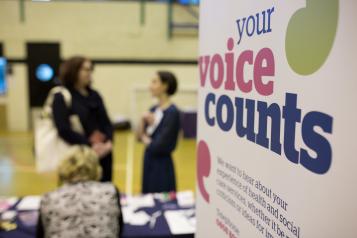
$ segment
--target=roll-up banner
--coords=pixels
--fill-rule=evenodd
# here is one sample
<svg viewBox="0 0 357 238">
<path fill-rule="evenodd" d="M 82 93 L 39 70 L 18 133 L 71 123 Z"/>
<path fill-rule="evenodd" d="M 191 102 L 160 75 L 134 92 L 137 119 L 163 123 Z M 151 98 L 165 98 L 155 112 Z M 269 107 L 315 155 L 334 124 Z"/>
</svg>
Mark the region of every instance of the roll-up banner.
<svg viewBox="0 0 357 238">
<path fill-rule="evenodd" d="M 200 6 L 199 93 L 197 159 L 197 238 L 239 237 L 244 238 L 357 238 L 357 106 L 357 13 L 357 0 L 276 0 L 272 1 L 244 0 L 202 0 Z"/>
</svg>

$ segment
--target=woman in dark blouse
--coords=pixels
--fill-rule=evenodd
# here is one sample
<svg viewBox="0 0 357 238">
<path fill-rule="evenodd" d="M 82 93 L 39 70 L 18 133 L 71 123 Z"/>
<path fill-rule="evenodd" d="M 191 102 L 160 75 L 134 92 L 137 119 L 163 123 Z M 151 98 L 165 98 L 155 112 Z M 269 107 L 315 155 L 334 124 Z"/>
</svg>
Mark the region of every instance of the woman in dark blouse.
<svg viewBox="0 0 357 238">
<path fill-rule="evenodd" d="M 146 146 L 144 157 L 144 161 L 142 187 L 142 193 L 167 192 L 172 191 L 176 191 L 176 183 L 174 167 L 171 155 L 176 146 L 180 127 L 180 116 L 178 108 L 170 101 L 170 97 L 177 91 L 177 81 L 175 77 L 171 72 L 159 71 L 151 83 L 150 88 L 152 95 L 158 99 L 159 103 L 151 108 L 150 111 L 143 115 L 143 116 L 138 129 L 138 137 Z"/>
<path fill-rule="evenodd" d="M 70 107 L 67 106 L 62 93 L 58 93 L 54 96 L 53 107 L 53 118 L 60 137 L 64 139 L 68 143 L 72 145 L 79 144 L 89 145 L 94 149 L 100 158 L 100 162 L 103 172 L 101 181 L 111 181 L 112 177 L 112 152 L 113 130 L 112 125 L 108 116 L 102 99 L 98 92 L 91 88 L 92 75 L 93 67 L 92 63 L 89 59 L 79 56 L 68 59 L 61 67 L 60 74 L 60 79 L 64 87 L 67 88 L 71 95 L 71 103 Z M 73 114 L 78 115 L 85 134 L 78 133 L 71 128 L 70 117 Z"/>
</svg>

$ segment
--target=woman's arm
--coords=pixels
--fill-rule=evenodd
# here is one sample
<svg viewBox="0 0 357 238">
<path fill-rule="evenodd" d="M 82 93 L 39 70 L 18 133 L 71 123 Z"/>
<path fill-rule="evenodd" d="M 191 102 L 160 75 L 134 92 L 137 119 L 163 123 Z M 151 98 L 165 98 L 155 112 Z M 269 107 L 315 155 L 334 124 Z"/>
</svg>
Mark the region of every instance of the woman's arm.
<svg viewBox="0 0 357 238">
<path fill-rule="evenodd" d="M 83 135 L 76 132 L 72 130 L 69 118 L 70 116 L 69 109 L 65 103 L 63 95 L 59 93 L 57 93 L 54 97 L 53 106 L 52 104 L 53 117 L 54 123 L 58 131 L 60 137 L 70 144 L 85 144 L 89 145 L 89 142 L 87 138 Z"/>
<path fill-rule="evenodd" d="M 99 102 L 100 107 L 99 105 L 98 115 L 100 123 L 101 123 L 100 128 L 102 128 L 104 134 L 106 135 L 107 139 L 108 140 L 112 141 L 113 139 L 113 126 L 111 121 L 109 117 L 105 106 L 102 98 L 98 92 L 96 92 Z"/>
<path fill-rule="evenodd" d="M 151 139 L 150 136 L 148 136 L 145 130 L 146 129 L 146 125 L 154 123 L 154 116 L 152 112 L 150 111 L 151 112 L 146 112 L 142 117 L 139 123 L 136 135 L 138 140 L 142 142 L 147 145 L 151 143 Z"/>
<path fill-rule="evenodd" d="M 167 154 L 171 153 L 174 149 L 176 145 L 177 138 L 180 126 L 180 119 L 179 112 L 177 111 L 171 111 L 166 113 L 168 114 L 163 118 L 162 125 L 162 129 L 160 133 L 148 144 L 147 149 L 151 152 L 155 154 Z"/>
</svg>

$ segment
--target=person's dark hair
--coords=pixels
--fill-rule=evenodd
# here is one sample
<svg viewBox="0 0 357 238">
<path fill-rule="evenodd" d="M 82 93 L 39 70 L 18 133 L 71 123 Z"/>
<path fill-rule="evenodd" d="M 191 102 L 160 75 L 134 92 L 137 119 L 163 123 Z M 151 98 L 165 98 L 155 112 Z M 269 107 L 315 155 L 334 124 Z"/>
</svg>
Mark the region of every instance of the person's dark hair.
<svg viewBox="0 0 357 238">
<path fill-rule="evenodd" d="M 75 56 L 70 58 L 61 64 L 59 75 L 59 78 L 62 84 L 63 85 L 70 88 L 74 86 L 78 80 L 78 78 L 79 72 L 82 66 L 85 61 L 90 61 L 89 59 L 82 56 Z"/>
<path fill-rule="evenodd" d="M 167 85 L 167 89 L 166 93 L 171 96 L 172 95 L 173 95 L 176 93 L 178 85 L 177 80 L 174 74 L 170 72 L 166 71 L 158 71 L 157 74 L 158 74 L 160 79 L 162 83 Z"/>
</svg>

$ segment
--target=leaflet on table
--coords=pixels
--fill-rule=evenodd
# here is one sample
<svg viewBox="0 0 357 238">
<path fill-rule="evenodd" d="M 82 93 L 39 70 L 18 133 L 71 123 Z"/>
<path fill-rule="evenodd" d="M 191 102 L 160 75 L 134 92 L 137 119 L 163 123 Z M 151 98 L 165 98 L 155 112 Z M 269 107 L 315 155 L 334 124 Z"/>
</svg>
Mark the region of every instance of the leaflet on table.
<svg viewBox="0 0 357 238">
<path fill-rule="evenodd" d="M 177 235 L 180 234 L 190 234 L 195 233 L 196 229 L 196 223 L 195 212 L 192 208 L 188 210 L 175 210 L 165 211 L 164 215 L 168 224 L 171 234 Z"/>
<path fill-rule="evenodd" d="M 195 201 L 193 192 L 191 191 L 184 191 L 180 192 L 177 192 L 176 196 L 178 205 L 181 207 L 191 207 L 195 205 Z"/>
<path fill-rule="evenodd" d="M 10 210 L 2 212 L 0 217 L 2 221 L 10 221 L 14 220 L 17 214 L 17 212 L 13 210 Z"/>
<path fill-rule="evenodd" d="M 18 200 L 18 198 L 14 197 L 0 197 L 0 212 L 3 212 L 7 210 L 13 206 Z"/>
<path fill-rule="evenodd" d="M 153 207 L 155 206 L 155 202 L 152 194 L 145 194 L 147 195 L 139 196 L 130 196 L 126 197 L 127 206 L 130 206 L 137 209 L 137 208 L 148 207 Z"/>
<path fill-rule="evenodd" d="M 151 218 L 147 213 L 143 211 L 135 212 L 135 208 L 134 210 L 133 207 L 129 206 L 125 206 L 127 207 L 122 207 L 122 210 L 124 223 L 138 226 L 142 226 L 147 224 L 150 220 Z"/>
<path fill-rule="evenodd" d="M 23 198 L 17 206 L 17 210 L 38 210 L 40 207 L 41 196 L 27 196 Z"/>
</svg>

